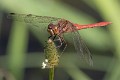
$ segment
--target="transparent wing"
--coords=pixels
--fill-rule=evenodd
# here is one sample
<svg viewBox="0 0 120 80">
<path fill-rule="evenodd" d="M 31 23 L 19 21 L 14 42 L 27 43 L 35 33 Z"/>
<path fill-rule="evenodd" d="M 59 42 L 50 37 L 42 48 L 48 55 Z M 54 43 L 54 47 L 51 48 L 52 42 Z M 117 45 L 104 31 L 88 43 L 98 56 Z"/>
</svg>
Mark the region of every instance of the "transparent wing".
<svg viewBox="0 0 120 80">
<path fill-rule="evenodd" d="M 80 56 L 80 57 L 86 61 L 86 62 L 92 66 L 93 64 L 92 57 L 90 52 L 83 40 L 81 38 L 79 33 L 75 27 L 72 27 L 73 30 L 72 35 L 75 48 L 77 52 Z"/>
<path fill-rule="evenodd" d="M 59 18 L 46 16 L 39 16 L 31 14 L 22 14 L 10 13 L 8 16 L 8 18 L 13 18 L 14 17 L 16 21 L 19 21 L 27 23 L 49 23 L 53 21 L 57 21 L 61 19 Z"/>
<path fill-rule="evenodd" d="M 15 21 L 17 21 L 25 23 L 31 26 L 29 28 L 34 32 L 37 34 L 40 34 L 40 32 L 45 32 L 43 33 L 47 32 L 47 28 L 48 24 L 50 24 L 52 22 L 60 20 L 60 18 L 45 16 L 40 16 L 29 14 L 20 14 L 14 13 L 10 13 L 9 15 L 8 13 L 8 17 L 7 15 L 8 19 L 13 19 L 13 17 Z"/>
<path fill-rule="evenodd" d="M 60 18 L 51 17 L 47 16 L 40 16 L 29 14 L 22 14 L 10 13 L 9 15 L 8 13 L 8 17 L 7 15 L 8 19 L 14 19 L 16 21 L 22 22 L 27 24 L 30 26 L 28 26 L 33 33 L 39 38 L 42 38 L 39 36 L 48 36 L 47 29 L 48 24 L 52 23 L 50 22 L 58 21 Z M 41 39 L 47 38 L 45 37 Z"/>
</svg>

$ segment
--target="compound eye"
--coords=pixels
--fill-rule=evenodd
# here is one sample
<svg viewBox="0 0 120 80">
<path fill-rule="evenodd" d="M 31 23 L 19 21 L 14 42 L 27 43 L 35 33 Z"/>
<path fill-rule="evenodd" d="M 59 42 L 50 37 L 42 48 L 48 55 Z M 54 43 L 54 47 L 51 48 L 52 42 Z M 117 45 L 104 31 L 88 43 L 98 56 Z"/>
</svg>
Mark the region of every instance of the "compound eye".
<svg viewBox="0 0 120 80">
<path fill-rule="evenodd" d="M 48 26 L 48 29 L 52 29 L 52 27 L 50 26 Z"/>
<path fill-rule="evenodd" d="M 54 26 L 51 22 L 48 26 L 48 29 L 52 29 L 53 25 Z"/>
<path fill-rule="evenodd" d="M 48 25 L 48 29 L 52 29 L 56 26 L 52 23 L 51 23 Z"/>
</svg>

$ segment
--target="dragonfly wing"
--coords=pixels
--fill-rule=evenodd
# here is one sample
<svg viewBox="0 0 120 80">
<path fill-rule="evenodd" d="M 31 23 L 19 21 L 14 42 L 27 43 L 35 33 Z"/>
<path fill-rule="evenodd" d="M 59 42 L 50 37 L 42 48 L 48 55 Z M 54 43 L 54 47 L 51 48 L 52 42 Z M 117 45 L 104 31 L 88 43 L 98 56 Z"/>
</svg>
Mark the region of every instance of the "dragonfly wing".
<svg viewBox="0 0 120 80">
<path fill-rule="evenodd" d="M 22 14 L 10 13 L 10 15 L 9 13 L 7 17 L 10 19 L 14 18 L 15 21 L 17 21 L 25 23 L 31 26 L 30 27 L 34 32 L 38 32 L 45 31 L 47 30 L 48 23 L 49 24 L 52 22 L 60 20 L 60 18 L 45 16 L 40 16 L 29 14 Z M 44 29 L 46 30 L 43 30 Z"/>
<path fill-rule="evenodd" d="M 40 16 L 29 14 L 20 14 L 12 13 L 7 16 L 8 18 L 9 19 L 13 19 L 13 17 L 15 21 L 21 22 L 27 24 L 28 24 L 28 26 L 32 32 L 36 35 L 36 38 L 37 36 L 39 40 L 41 37 L 39 36 L 48 36 L 47 29 L 48 24 L 54 21 L 56 21 L 60 19 L 60 18 L 51 17 L 45 16 Z M 45 37 L 44 38 L 45 40 Z"/>
<path fill-rule="evenodd" d="M 22 14 L 10 13 L 8 16 L 8 18 L 13 18 L 14 17 L 16 21 L 19 21 L 27 23 L 50 23 L 51 22 L 60 20 L 60 18 L 53 17 L 45 16 L 39 16 L 31 14 Z"/>
<path fill-rule="evenodd" d="M 76 50 L 79 55 L 80 53 L 80 57 L 85 60 L 85 61 L 91 65 L 93 65 L 92 57 L 90 52 L 83 40 L 81 38 L 79 33 L 75 27 L 73 27 L 73 31 L 74 30 L 72 33 L 74 45 Z"/>
</svg>

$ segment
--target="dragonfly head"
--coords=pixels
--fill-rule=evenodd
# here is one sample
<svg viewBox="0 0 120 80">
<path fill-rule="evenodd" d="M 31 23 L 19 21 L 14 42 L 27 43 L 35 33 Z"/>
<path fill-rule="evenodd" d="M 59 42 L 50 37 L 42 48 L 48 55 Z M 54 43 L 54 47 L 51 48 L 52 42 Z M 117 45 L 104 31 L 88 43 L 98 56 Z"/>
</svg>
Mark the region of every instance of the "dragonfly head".
<svg viewBox="0 0 120 80">
<path fill-rule="evenodd" d="M 50 34 L 52 36 L 59 34 L 58 26 L 52 23 L 51 22 L 48 26 L 48 29 L 47 30 Z"/>
</svg>

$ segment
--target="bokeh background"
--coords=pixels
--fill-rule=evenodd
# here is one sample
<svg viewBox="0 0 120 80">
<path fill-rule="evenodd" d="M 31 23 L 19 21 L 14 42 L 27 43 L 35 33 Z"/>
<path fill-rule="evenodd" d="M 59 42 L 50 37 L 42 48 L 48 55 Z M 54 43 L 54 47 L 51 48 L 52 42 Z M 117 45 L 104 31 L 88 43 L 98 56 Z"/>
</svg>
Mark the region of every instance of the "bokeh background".
<svg viewBox="0 0 120 80">
<path fill-rule="evenodd" d="M 120 80 L 120 25 L 120 0 L 66 0 L 0 0 L 0 80 L 48 80 L 48 69 L 41 69 L 41 64 L 44 60 L 44 55 L 43 51 L 44 51 L 45 42 L 47 39 L 49 35 L 46 30 L 47 24 L 40 24 L 39 28 L 37 28 L 33 26 L 29 26 L 23 23 L 17 22 L 12 19 L 11 20 L 7 19 L 7 14 L 13 12 L 11 13 L 28 14 L 33 14 L 43 16 L 50 16 L 62 18 L 69 20 L 72 22 L 82 24 L 86 24 L 98 22 L 103 21 L 108 21 L 112 22 L 112 24 L 106 27 L 87 29 L 79 31 L 83 40 L 84 40 L 89 49 L 90 50 L 93 57 L 93 62 L 94 62 L 93 66 L 90 66 L 81 60 L 75 53 L 76 53 L 72 46 L 71 48 L 72 43 L 70 44 L 64 53 L 60 58 L 60 62 L 58 67 L 56 68 L 55 73 L 55 80 Z M 68 39 L 68 44 L 69 42 L 69 38 L 65 38 Z"/>
</svg>

